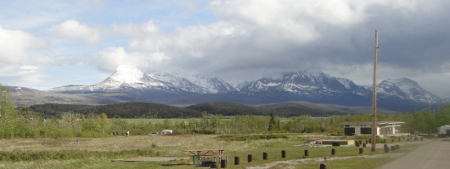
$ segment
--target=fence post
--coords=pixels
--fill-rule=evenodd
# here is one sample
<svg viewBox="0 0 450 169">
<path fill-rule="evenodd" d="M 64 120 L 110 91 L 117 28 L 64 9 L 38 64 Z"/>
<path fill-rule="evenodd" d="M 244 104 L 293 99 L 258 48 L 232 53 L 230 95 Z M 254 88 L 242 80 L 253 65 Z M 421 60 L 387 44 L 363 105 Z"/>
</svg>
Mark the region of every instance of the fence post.
<svg viewBox="0 0 450 169">
<path fill-rule="evenodd" d="M 335 149 L 331 149 L 331 155 L 335 155 Z"/>
<path fill-rule="evenodd" d="M 285 158 L 286 156 L 286 151 L 284 150 L 282 150 L 281 153 L 282 158 Z"/>
<path fill-rule="evenodd" d="M 326 165 L 324 164 L 320 164 L 320 169 L 326 169 Z"/>
<path fill-rule="evenodd" d="M 248 154 L 248 161 L 249 163 L 252 162 L 252 155 L 250 154 Z"/>
<path fill-rule="evenodd" d="M 308 156 L 309 155 L 308 150 L 304 150 L 304 156 Z"/>
<path fill-rule="evenodd" d="M 235 156 L 234 161 L 235 165 L 239 165 L 240 161 L 240 158 L 237 156 Z"/>
<path fill-rule="evenodd" d="M 363 148 L 359 148 L 359 154 L 363 154 Z"/>
<path fill-rule="evenodd" d="M 263 152 L 263 160 L 267 160 L 268 158 L 268 153 L 267 152 Z"/>
</svg>

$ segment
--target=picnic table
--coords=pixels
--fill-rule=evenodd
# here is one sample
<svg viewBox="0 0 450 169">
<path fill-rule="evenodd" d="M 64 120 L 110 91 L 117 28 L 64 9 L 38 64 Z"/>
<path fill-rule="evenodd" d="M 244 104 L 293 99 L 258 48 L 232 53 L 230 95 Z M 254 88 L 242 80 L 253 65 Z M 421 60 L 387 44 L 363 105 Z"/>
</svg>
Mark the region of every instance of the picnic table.
<svg viewBox="0 0 450 169">
<path fill-rule="evenodd" d="M 224 151 L 228 149 L 202 149 L 200 150 L 181 150 L 184 152 L 188 152 L 192 154 L 193 154 L 193 162 L 195 165 L 195 158 L 197 158 L 197 162 L 198 164 L 202 164 L 202 158 L 206 159 L 208 157 L 214 157 L 214 161 L 215 161 L 217 156 L 219 159 L 219 164 L 223 157 L 227 157 L 227 161 L 228 161 L 228 157 L 232 155 L 224 155 L 223 152 Z"/>
</svg>

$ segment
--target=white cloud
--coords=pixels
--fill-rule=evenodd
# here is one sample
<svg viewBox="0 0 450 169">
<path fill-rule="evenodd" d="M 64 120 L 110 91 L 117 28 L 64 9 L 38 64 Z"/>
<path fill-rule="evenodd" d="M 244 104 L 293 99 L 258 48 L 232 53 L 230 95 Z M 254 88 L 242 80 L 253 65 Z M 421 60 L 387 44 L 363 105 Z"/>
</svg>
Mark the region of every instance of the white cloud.
<svg viewBox="0 0 450 169">
<path fill-rule="evenodd" d="M 147 69 L 151 69 L 156 67 L 160 68 L 165 64 L 163 63 L 171 60 L 162 53 L 157 52 L 147 53 L 134 52 L 130 53 L 126 52 L 123 47 L 109 47 L 97 53 L 92 57 L 91 64 L 95 65 L 99 69 L 104 71 L 111 72 L 115 70 L 119 65 L 127 64 L 135 66 L 143 69 L 143 70 Z"/>
<path fill-rule="evenodd" d="M 30 34 L 19 30 L 7 30 L 0 28 L 0 63 L 4 63 L 7 64 L 12 63 L 12 64 L 16 63 L 27 62 L 29 61 L 30 50 L 42 48 L 47 46 L 47 41 L 37 38 Z"/>
<path fill-rule="evenodd" d="M 39 56 L 38 61 L 39 63 L 45 65 L 52 65 L 56 63 L 55 59 L 47 55 L 44 56 L 40 57 Z"/>
<path fill-rule="evenodd" d="M 26 70 L 35 70 L 39 68 L 39 67 L 31 65 L 22 65 L 24 66 L 20 66 L 19 69 Z"/>
<path fill-rule="evenodd" d="M 81 40 L 87 44 L 95 44 L 100 42 L 101 40 L 101 30 L 102 29 L 89 27 L 85 24 L 80 24 L 78 21 L 74 20 L 68 20 L 58 25 L 53 25 L 50 30 L 51 32 L 61 38 L 76 39 L 77 39 Z"/>
<path fill-rule="evenodd" d="M 145 37 L 154 35 L 158 33 L 161 33 L 160 29 L 152 22 L 154 21 L 149 21 L 146 23 L 141 25 L 129 23 L 125 25 L 118 25 L 116 24 L 112 25 L 112 29 L 115 33 L 126 36 L 139 39 L 140 38 L 145 38 Z"/>
<path fill-rule="evenodd" d="M 43 82 L 42 78 L 46 77 L 46 75 L 37 71 L 38 67 L 29 65 L 27 65 L 19 67 L 11 65 L 0 64 L 0 79 L 5 80 L 1 82 L 0 83 L 11 86 L 36 86 Z"/>
</svg>

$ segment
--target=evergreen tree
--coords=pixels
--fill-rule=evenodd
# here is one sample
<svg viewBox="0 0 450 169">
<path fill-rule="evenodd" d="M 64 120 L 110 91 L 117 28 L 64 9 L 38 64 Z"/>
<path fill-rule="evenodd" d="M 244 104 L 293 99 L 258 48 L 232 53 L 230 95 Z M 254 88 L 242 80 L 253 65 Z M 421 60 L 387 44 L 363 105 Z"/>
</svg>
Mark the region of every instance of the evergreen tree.
<svg viewBox="0 0 450 169">
<path fill-rule="evenodd" d="M 268 130 L 270 131 L 274 131 L 276 127 L 276 123 L 275 118 L 273 111 L 272 111 L 270 115 L 269 127 Z"/>
</svg>

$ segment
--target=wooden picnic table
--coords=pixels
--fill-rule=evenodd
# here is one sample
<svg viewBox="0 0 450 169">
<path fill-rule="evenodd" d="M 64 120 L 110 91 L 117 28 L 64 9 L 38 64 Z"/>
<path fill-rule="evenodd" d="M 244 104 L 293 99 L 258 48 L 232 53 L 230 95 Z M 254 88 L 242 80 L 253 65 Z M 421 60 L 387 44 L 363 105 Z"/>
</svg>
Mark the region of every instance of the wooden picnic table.
<svg viewBox="0 0 450 169">
<path fill-rule="evenodd" d="M 214 157 L 215 161 L 217 156 L 219 159 L 219 163 L 222 159 L 222 157 L 227 157 L 227 162 L 228 160 L 228 156 L 232 156 L 230 155 L 224 155 L 223 152 L 224 151 L 228 149 L 202 149 L 200 150 L 181 150 L 184 152 L 188 152 L 192 154 L 193 154 L 193 162 L 195 165 L 195 157 L 197 157 L 197 162 L 198 164 L 202 164 L 202 158 L 213 157 Z"/>
</svg>

